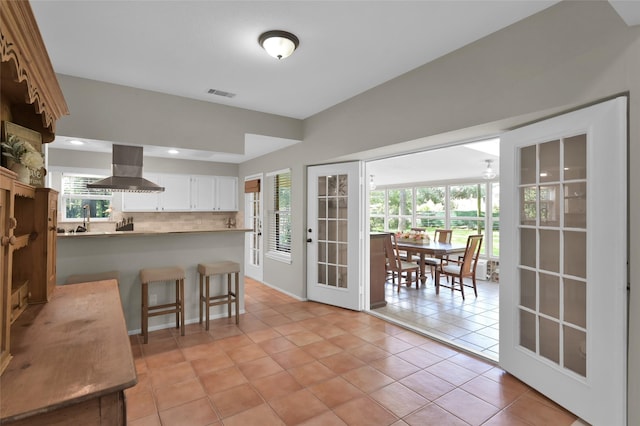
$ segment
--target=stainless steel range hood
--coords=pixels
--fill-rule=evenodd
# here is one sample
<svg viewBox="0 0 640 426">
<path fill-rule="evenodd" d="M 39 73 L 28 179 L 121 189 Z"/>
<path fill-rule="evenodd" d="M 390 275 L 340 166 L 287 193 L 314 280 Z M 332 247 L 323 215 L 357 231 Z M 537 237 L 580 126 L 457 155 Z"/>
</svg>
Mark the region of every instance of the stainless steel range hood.
<svg viewBox="0 0 640 426">
<path fill-rule="evenodd" d="M 112 146 L 112 176 L 97 181 L 91 184 L 87 184 L 87 188 L 105 189 L 109 189 L 113 191 L 140 192 L 162 192 L 166 189 L 142 177 L 143 163 L 143 148 L 135 146 L 115 145 Z"/>
</svg>

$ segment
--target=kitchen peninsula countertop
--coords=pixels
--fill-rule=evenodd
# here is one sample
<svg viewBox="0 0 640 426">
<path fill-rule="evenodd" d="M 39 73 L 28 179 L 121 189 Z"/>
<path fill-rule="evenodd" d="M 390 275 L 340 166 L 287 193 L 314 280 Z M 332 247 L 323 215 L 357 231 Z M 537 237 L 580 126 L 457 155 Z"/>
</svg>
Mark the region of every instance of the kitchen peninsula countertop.
<svg viewBox="0 0 640 426">
<path fill-rule="evenodd" d="M 216 228 L 214 229 L 180 230 L 168 231 L 152 231 L 148 230 L 132 231 L 107 231 L 58 233 L 58 238 L 75 238 L 98 237 L 110 237 L 133 236 L 159 235 L 182 234 L 209 233 L 246 232 L 253 230 L 249 228 Z"/>
</svg>

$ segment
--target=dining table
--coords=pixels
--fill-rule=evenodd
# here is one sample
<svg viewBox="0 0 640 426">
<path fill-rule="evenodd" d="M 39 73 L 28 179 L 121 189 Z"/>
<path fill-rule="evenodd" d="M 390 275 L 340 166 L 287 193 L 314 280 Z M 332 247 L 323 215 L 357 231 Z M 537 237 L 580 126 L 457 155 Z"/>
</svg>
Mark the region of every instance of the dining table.
<svg viewBox="0 0 640 426">
<path fill-rule="evenodd" d="M 420 279 L 423 286 L 426 282 L 426 271 L 425 257 L 441 257 L 449 255 L 462 254 L 466 251 L 466 243 L 458 243 L 454 242 L 450 243 L 445 243 L 437 242 L 432 240 L 427 243 L 409 241 L 398 239 L 397 242 L 398 250 L 405 251 L 409 260 L 414 254 L 419 257 L 419 261 Z M 434 277 L 434 281 L 437 285 L 439 278 L 439 271 L 436 267 L 436 276 Z"/>
</svg>

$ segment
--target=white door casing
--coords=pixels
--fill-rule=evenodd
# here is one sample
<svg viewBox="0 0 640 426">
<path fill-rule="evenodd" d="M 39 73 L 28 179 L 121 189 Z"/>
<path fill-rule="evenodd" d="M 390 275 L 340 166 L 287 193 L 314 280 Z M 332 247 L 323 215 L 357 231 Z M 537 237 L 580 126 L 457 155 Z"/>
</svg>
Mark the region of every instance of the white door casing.
<svg viewBox="0 0 640 426">
<path fill-rule="evenodd" d="M 259 192 L 252 192 L 244 193 L 245 207 L 244 205 L 245 227 L 252 230 L 245 233 L 245 275 L 261 282 L 263 278 L 263 258 L 264 254 L 263 237 L 263 193 L 262 189 L 264 180 L 261 174 L 259 175 L 246 177 L 244 181 L 259 180 Z"/>
<path fill-rule="evenodd" d="M 500 366 L 591 424 L 626 425 L 627 333 L 627 152 L 626 96 L 615 99 L 511 131 L 501 137 L 500 174 L 501 201 L 500 316 Z"/>
</svg>

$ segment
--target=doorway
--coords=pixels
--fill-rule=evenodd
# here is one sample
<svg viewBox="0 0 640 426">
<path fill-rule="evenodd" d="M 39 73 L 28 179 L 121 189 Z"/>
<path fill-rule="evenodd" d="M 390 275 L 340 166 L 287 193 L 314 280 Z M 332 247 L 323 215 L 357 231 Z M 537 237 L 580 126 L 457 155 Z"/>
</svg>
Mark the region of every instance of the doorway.
<svg viewBox="0 0 640 426">
<path fill-rule="evenodd" d="M 263 280 L 263 237 L 262 233 L 263 215 L 263 209 L 262 190 L 263 178 L 261 174 L 259 175 L 249 176 L 245 178 L 244 192 L 245 196 L 245 227 L 252 229 L 245 234 L 245 275 L 259 281 Z"/>
<path fill-rule="evenodd" d="M 503 135 L 501 179 L 503 197 L 502 224 L 502 244 L 499 318 L 500 366 L 505 370 L 592 424 L 625 424 L 627 409 L 627 259 L 628 234 L 627 225 L 627 172 L 626 97 L 621 97 L 511 131 Z M 457 308 L 463 311 L 464 302 Z"/>
<path fill-rule="evenodd" d="M 367 163 L 370 231 L 408 232 L 413 228 L 421 228 L 433 239 L 435 229 L 452 229 L 452 241 L 464 245 L 469 234 L 484 234 L 481 259 L 476 272 L 479 297 L 468 297 L 463 301 L 459 293 L 444 289 L 436 296 L 433 277 L 428 275 L 424 284 L 419 287 L 393 286 L 389 280 L 385 287 L 386 306 L 371 310 L 375 314 L 497 362 L 499 353 L 499 273 L 500 187 L 497 172 L 499 168 L 499 138 L 493 138 L 374 161 Z"/>
</svg>

